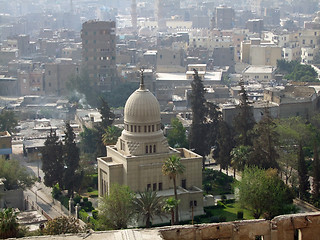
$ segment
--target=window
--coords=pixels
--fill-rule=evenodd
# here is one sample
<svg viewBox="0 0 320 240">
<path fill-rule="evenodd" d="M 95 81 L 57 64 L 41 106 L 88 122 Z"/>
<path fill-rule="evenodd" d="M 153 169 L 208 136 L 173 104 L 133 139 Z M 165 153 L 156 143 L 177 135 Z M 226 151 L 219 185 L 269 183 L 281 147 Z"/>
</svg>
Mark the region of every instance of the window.
<svg viewBox="0 0 320 240">
<path fill-rule="evenodd" d="M 148 132 L 151 132 L 151 126 L 149 124 L 148 128 Z"/>
<path fill-rule="evenodd" d="M 141 126 L 138 126 L 138 132 L 141 132 Z"/>
<path fill-rule="evenodd" d="M 255 240 L 263 240 L 263 238 L 264 240 L 263 235 L 256 235 L 255 238 Z"/>
<path fill-rule="evenodd" d="M 154 132 L 154 125 L 152 125 L 152 132 Z"/>
<path fill-rule="evenodd" d="M 133 126 L 132 125 L 130 126 L 131 132 L 133 132 Z"/>
<path fill-rule="evenodd" d="M 134 128 L 134 132 L 137 132 L 137 126 L 135 124 Z"/>
<path fill-rule="evenodd" d="M 153 152 L 156 153 L 156 145 L 154 145 L 153 148 Z"/>
<path fill-rule="evenodd" d="M 186 189 L 186 179 L 182 179 L 181 183 L 181 187 Z"/>
<path fill-rule="evenodd" d="M 152 153 L 152 145 L 150 145 L 149 148 L 149 152 Z"/>
<path fill-rule="evenodd" d="M 151 190 L 151 184 L 147 184 L 147 190 Z"/>
<path fill-rule="evenodd" d="M 161 181 L 158 185 L 158 190 L 161 191 L 162 191 L 162 183 Z"/>
<path fill-rule="evenodd" d="M 147 151 L 145 151 L 147 155 L 148 151 L 148 146 L 146 146 L 145 150 Z"/>
<path fill-rule="evenodd" d="M 157 183 L 153 183 L 153 191 L 156 191 L 157 189 Z"/>
</svg>

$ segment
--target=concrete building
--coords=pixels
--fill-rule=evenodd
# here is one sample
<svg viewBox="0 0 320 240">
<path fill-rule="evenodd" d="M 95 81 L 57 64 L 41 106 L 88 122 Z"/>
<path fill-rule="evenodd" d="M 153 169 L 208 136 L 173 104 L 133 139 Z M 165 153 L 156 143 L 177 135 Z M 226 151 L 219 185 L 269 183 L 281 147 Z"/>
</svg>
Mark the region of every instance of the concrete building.
<svg viewBox="0 0 320 240">
<path fill-rule="evenodd" d="M 40 69 L 35 69 L 31 71 L 18 71 L 19 94 L 19 95 L 23 96 L 28 95 L 44 95 L 44 71 Z"/>
<path fill-rule="evenodd" d="M 214 66 L 224 67 L 225 66 L 229 66 L 229 70 L 232 74 L 235 70 L 235 64 L 234 55 L 235 57 L 234 51 L 234 47 L 230 47 L 228 48 L 215 48 L 212 55 Z"/>
<path fill-rule="evenodd" d="M 115 21 L 88 21 L 83 23 L 81 32 L 82 44 L 83 51 L 82 52 L 82 58 L 84 67 L 86 68 L 89 74 L 90 79 L 92 80 L 99 91 L 110 90 L 112 84 L 116 78 L 116 44 Z"/>
<path fill-rule="evenodd" d="M 158 49 L 156 56 L 157 58 L 157 72 L 185 72 L 184 61 L 185 54 L 183 50 L 182 49 L 178 50 L 174 50 L 167 48 Z"/>
<path fill-rule="evenodd" d="M 251 80 L 253 79 L 259 82 L 268 82 L 273 79 L 274 79 L 274 75 L 275 73 L 276 67 L 268 66 L 248 66 L 243 72 L 243 76 L 244 80 Z"/>
<path fill-rule="evenodd" d="M 249 29 L 249 32 L 256 33 L 260 33 L 262 32 L 264 28 L 264 24 L 263 19 L 252 19 L 248 20 L 246 24 L 246 28 Z"/>
<path fill-rule="evenodd" d="M 220 29 L 232 29 L 234 26 L 234 19 L 235 15 L 234 11 L 235 10 L 230 7 L 222 6 L 218 6 L 220 7 L 216 7 L 215 12 L 215 23 L 217 28 Z"/>
<path fill-rule="evenodd" d="M 157 192 L 158 196 L 166 198 L 174 196 L 173 183 L 168 176 L 164 176 L 161 169 L 163 164 L 170 156 L 174 155 L 181 158 L 181 162 L 185 167 L 185 172 L 177 177 L 178 197 L 181 201 L 179 205 L 179 214 L 181 220 L 191 219 L 191 206 L 194 206 L 193 211 L 194 215 L 198 215 L 203 214 L 203 193 L 201 189 L 202 185 L 202 156 L 183 148 L 177 149 L 170 148 L 161 128 L 160 108 L 159 103 L 153 94 L 146 89 L 142 80 L 139 89 L 134 92 L 127 100 L 124 111 L 124 129 L 115 146 L 107 146 L 107 156 L 98 158 L 98 184 L 99 196 L 109 195 L 111 184 L 116 183 L 129 186 L 132 191 L 137 192 L 141 192 L 147 189 Z M 170 219 L 154 219 L 154 223 L 163 221 L 168 222 Z"/>
<path fill-rule="evenodd" d="M 68 58 L 58 58 L 52 63 L 46 63 L 45 65 L 44 84 L 45 82 L 44 90 L 47 96 L 48 95 L 53 95 L 57 96 L 66 95 L 68 94 L 68 90 L 66 85 L 72 76 L 77 76 L 75 75 L 80 74 L 80 68 L 78 64 L 73 63 L 72 59 Z"/>
<path fill-rule="evenodd" d="M 8 155 L 12 154 L 12 138 L 9 132 L 7 131 L 3 132 L 0 132 L 0 155 L 10 156 Z"/>
<path fill-rule="evenodd" d="M 243 63 L 247 63 L 251 65 L 263 65 L 276 66 L 277 64 L 277 60 L 282 58 L 281 53 L 281 47 L 278 46 L 272 42 L 261 41 L 261 39 L 259 38 L 253 38 L 255 39 L 251 39 L 248 41 L 243 41 L 241 44 L 241 59 Z"/>
</svg>

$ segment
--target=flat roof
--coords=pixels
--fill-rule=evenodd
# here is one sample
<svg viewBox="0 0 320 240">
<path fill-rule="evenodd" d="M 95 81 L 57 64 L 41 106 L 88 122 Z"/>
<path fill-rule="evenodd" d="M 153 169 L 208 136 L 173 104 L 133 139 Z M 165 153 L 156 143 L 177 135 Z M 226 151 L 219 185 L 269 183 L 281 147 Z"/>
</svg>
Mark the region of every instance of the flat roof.
<svg viewBox="0 0 320 240">
<path fill-rule="evenodd" d="M 157 73 L 156 81 L 190 81 L 192 80 L 188 79 L 187 80 L 186 73 Z M 205 73 L 203 81 L 221 81 L 222 77 L 222 72 L 218 71 L 220 72 L 206 72 L 206 75 Z"/>
<path fill-rule="evenodd" d="M 270 74 L 274 72 L 276 68 L 277 67 L 269 66 L 250 66 L 246 69 L 245 69 L 243 73 L 251 74 L 252 72 L 252 74 L 257 73 L 270 73 Z"/>
</svg>

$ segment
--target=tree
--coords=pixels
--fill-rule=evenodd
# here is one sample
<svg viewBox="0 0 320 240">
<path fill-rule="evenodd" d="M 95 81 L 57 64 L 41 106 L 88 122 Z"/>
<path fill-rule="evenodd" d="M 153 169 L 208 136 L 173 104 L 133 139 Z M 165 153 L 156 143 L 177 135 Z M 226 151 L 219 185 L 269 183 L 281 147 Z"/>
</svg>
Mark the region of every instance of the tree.
<svg viewBox="0 0 320 240">
<path fill-rule="evenodd" d="M 0 115 L 0 132 L 7 131 L 11 134 L 14 130 L 14 129 L 18 124 L 17 118 L 16 117 L 13 111 L 3 109 Z"/>
<path fill-rule="evenodd" d="M 207 110 L 205 105 L 206 101 L 204 96 L 205 90 L 201 79 L 198 74 L 197 70 L 194 69 L 194 78 L 191 84 L 192 90 L 190 95 L 192 114 L 192 123 L 190 131 L 190 135 L 189 139 L 190 143 L 190 148 L 194 148 L 194 151 L 204 157 L 205 149 L 205 145 L 204 141 L 206 132 L 204 127 L 205 117 Z"/>
<path fill-rule="evenodd" d="M 278 135 L 276 131 L 276 125 L 269 112 L 266 108 L 264 114 L 260 122 L 255 125 L 254 130 L 255 135 L 254 139 L 253 150 L 250 155 L 248 165 L 254 165 L 264 169 L 273 168 L 279 169 L 279 166 L 277 162 L 279 155 L 276 150 L 276 146 L 278 145 Z"/>
<path fill-rule="evenodd" d="M 169 176 L 169 178 L 173 180 L 174 192 L 175 199 L 178 200 L 177 190 L 176 181 L 177 176 L 182 174 L 184 172 L 185 168 L 185 167 L 181 162 L 180 157 L 175 156 L 177 155 L 172 155 L 165 161 L 162 167 L 162 170 L 163 174 Z M 175 209 L 176 211 L 175 215 L 176 219 L 175 223 L 177 224 L 179 223 L 178 206 L 178 204 Z"/>
<path fill-rule="evenodd" d="M 31 175 L 30 174 L 25 167 L 20 164 L 19 161 L 15 160 L 6 160 L 2 158 L 0 158 L 0 177 L 5 178 L 4 185 L 6 190 L 20 189 L 24 189 L 28 188 L 32 186 L 36 180 L 36 178 Z"/>
<path fill-rule="evenodd" d="M 234 143 L 232 131 L 231 127 L 224 121 L 220 121 L 219 124 L 219 128 L 217 140 L 217 147 L 215 152 L 214 150 L 214 159 L 215 157 L 217 163 L 220 164 L 220 168 L 222 169 L 226 169 L 228 173 L 228 168 L 231 164 L 231 161 L 232 157 L 231 152 L 234 146 Z"/>
<path fill-rule="evenodd" d="M 232 149 L 231 154 L 231 164 L 234 170 L 234 177 L 235 179 L 236 170 L 241 171 L 243 171 L 248 163 L 250 154 L 252 150 L 252 148 L 251 146 L 247 146 L 241 145 Z"/>
<path fill-rule="evenodd" d="M 76 180 L 79 181 L 79 177 L 77 177 L 76 170 L 78 169 L 79 165 L 80 158 L 79 155 L 79 149 L 76 145 L 75 138 L 76 137 L 74 132 L 72 128 L 69 123 L 66 123 L 66 127 L 64 143 L 65 143 L 63 147 L 64 155 L 63 155 L 65 167 L 64 176 L 64 183 L 65 189 L 69 190 L 68 191 L 68 195 L 72 197 L 73 197 L 74 189 L 75 183 L 76 185 Z"/>
<path fill-rule="evenodd" d="M 99 211 L 99 218 L 102 224 L 112 229 L 118 229 L 127 228 L 127 224 L 133 219 L 134 213 L 133 203 L 134 195 L 130 190 L 128 186 L 123 185 L 113 184 L 110 189 L 110 194 L 100 198 Z"/>
<path fill-rule="evenodd" d="M 276 128 L 279 138 L 279 154 L 280 156 L 278 160 L 282 173 L 284 173 L 286 184 L 290 179 L 292 184 L 298 168 L 298 160 L 297 156 L 299 148 L 297 147 L 300 143 L 306 149 L 310 149 L 311 145 L 315 140 L 315 133 L 317 133 L 317 128 L 314 130 L 310 124 L 300 117 L 293 117 L 286 119 L 281 119 L 277 120 Z"/>
<path fill-rule="evenodd" d="M 123 130 L 115 126 L 109 126 L 105 129 L 105 133 L 102 136 L 102 140 L 105 146 L 106 145 L 112 145 L 116 144 L 118 139 L 121 135 L 122 131 Z"/>
<path fill-rule="evenodd" d="M 19 229 L 19 225 L 17 221 L 17 217 L 18 213 L 13 210 L 12 208 L 7 208 L 9 209 L 1 209 L 0 212 L 0 237 L 1 239 L 10 238 L 14 238 L 18 237 Z"/>
<path fill-rule="evenodd" d="M 163 207 L 163 209 L 166 213 L 167 212 L 171 214 L 171 225 L 174 225 L 175 221 L 174 220 L 175 218 L 174 217 L 175 213 L 174 215 L 174 208 L 175 210 L 180 202 L 180 200 L 176 200 L 175 198 L 171 197 L 167 199 L 166 199 L 165 203 Z"/>
<path fill-rule="evenodd" d="M 203 157 L 203 170 L 205 167 L 205 156 L 209 154 L 212 146 L 216 145 L 216 141 L 219 119 L 221 114 L 218 110 L 217 105 L 206 101 L 204 96 L 205 90 L 201 79 L 198 74 L 197 70 L 194 69 L 194 78 L 191 84 L 192 90 L 190 97 L 191 101 L 192 117 L 192 122 L 190 131 L 189 140 L 190 148 Z"/>
<path fill-rule="evenodd" d="M 44 235 L 55 235 L 71 233 L 77 233 L 84 232 L 85 229 L 81 226 L 79 220 L 74 218 L 75 217 L 69 217 L 64 216 L 52 219 L 45 223 L 45 226 L 41 232 Z"/>
<path fill-rule="evenodd" d="M 238 182 L 239 194 L 239 200 L 240 204 L 250 210 L 255 218 L 259 218 L 263 213 L 269 219 L 270 219 L 277 215 L 287 213 L 286 211 L 288 208 L 286 206 L 292 203 L 293 195 L 290 189 L 283 182 L 277 175 L 277 171 L 273 169 L 265 170 L 256 167 L 246 168 L 243 172 L 242 178 L 240 182 Z"/>
<path fill-rule="evenodd" d="M 184 148 L 188 147 L 188 142 L 186 136 L 186 130 L 183 126 L 181 122 L 177 118 L 173 118 L 174 119 L 171 119 L 171 128 L 167 136 L 167 139 L 170 146 L 176 148 Z"/>
<path fill-rule="evenodd" d="M 298 159 L 298 169 L 299 187 L 299 197 L 304 200 L 306 200 L 309 198 L 309 194 L 310 186 L 308 172 L 307 168 L 303 151 L 301 143 L 299 144 Z"/>
<path fill-rule="evenodd" d="M 240 102 L 238 106 L 237 107 L 239 113 L 238 114 L 235 118 L 234 120 L 234 124 L 235 130 L 238 134 L 237 139 L 237 145 L 243 145 L 247 146 L 248 145 L 252 146 L 252 137 L 251 130 L 253 129 L 255 122 L 253 116 L 252 110 L 249 104 L 248 99 L 248 98 L 243 82 L 240 82 L 240 85 L 241 89 L 239 93 L 240 95 Z"/>
<path fill-rule="evenodd" d="M 59 186 L 63 186 L 64 167 L 63 156 L 63 149 L 62 142 L 60 141 L 58 136 L 56 136 L 56 132 L 55 131 L 51 129 L 44 144 L 45 146 L 41 149 L 42 155 L 42 169 L 45 175 L 44 178 L 44 183 L 46 186 L 51 187 L 57 183 L 59 183 Z"/>
<path fill-rule="evenodd" d="M 135 210 L 138 215 L 138 217 L 141 216 L 145 222 L 146 226 L 146 228 L 150 228 L 152 224 L 152 221 L 155 216 L 161 217 L 162 213 L 163 203 L 161 197 L 157 196 L 157 194 L 155 191 L 147 190 L 143 192 L 139 192 L 139 196 L 134 199 L 133 203 Z"/>
<path fill-rule="evenodd" d="M 85 126 L 83 126 L 83 132 L 80 133 L 80 139 L 81 137 L 80 144 L 81 149 L 84 153 L 91 154 L 95 154 L 97 148 L 96 141 L 97 143 L 98 134 L 97 130 L 94 128 L 88 128 Z"/>
<path fill-rule="evenodd" d="M 102 98 L 100 98 L 100 104 L 98 109 L 101 115 L 101 119 L 102 119 L 101 123 L 95 127 L 97 131 L 97 140 L 96 144 L 97 148 L 96 154 L 97 152 L 97 156 L 105 156 L 106 154 L 106 148 L 103 142 L 103 134 L 105 133 L 105 129 L 112 125 L 115 116 L 113 112 L 111 112 L 111 110 L 107 102 Z"/>
<path fill-rule="evenodd" d="M 314 147 L 314 152 L 313 169 L 313 186 L 312 191 L 313 199 L 315 199 L 315 200 L 319 198 L 320 190 L 320 160 L 319 160 L 317 144 L 315 142 Z"/>
</svg>

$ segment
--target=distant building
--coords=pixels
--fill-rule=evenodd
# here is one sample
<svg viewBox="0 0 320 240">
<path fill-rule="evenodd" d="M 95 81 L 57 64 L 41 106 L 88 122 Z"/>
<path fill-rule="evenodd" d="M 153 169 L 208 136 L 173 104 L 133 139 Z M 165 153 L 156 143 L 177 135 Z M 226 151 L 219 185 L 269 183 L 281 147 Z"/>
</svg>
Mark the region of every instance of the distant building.
<svg viewBox="0 0 320 240">
<path fill-rule="evenodd" d="M 215 23 L 217 28 L 220 29 L 232 29 L 234 26 L 234 19 L 235 15 L 234 11 L 235 10 L 230 7 L 222 6 L 218 6 L 220 7 L 216 7 L 215 12 Z"/>
<path fill-rule="evenodd" d="M 102 91 L 106 90 L 110 90 L 112 84 L 115 80 L 117 75 L 116 72 L 116 37 L 115 28 L 116 26 L 114 21 L 86 21 L 82 26 L 81 36 L 82 40 L 82 47 L 83 49 L 82 54 L 83 66 L 85 67 L 89 74 L 90 79 L 94 82 L 98 90 Z"/>
<path fill-rule="evenodd" d="M 263 19 L 252 19 L 248 20 L 246 24 L 246 28 L 249 29 L 249 32 L 256 33 L 260 33 L 262 32 L 264 27 L 264 23 Z"/>
<path fill-rule="evenodd" d="M 4 155 L 7 159 L 11 153 L 12 155 L 12 138 L 9 132 L 7 131 L 3 132 L 0 132 L 0 155 Z"/>
<path fill-rule="evenodd" d="M 225 66 L 229 66 L 229 70 L 232 74 L 235 71 L 234 66 L 235 68 L 235 64 L 234 55 L 235 57 L 234 51 L 234 47 L 231 47 L 227 48 L 215 48 L 212 55 L 213 61 L 214 66 L 224 67 Z"/>
<path fill-rule="evenodd" d="M 241 59 L 243 63 L 247 63 L 251 65 L 261 65 L 276 66 L 277 64 L 277 60 L 282 58 L 282 56 L 281 47 L 278 46 L 272 42 L 267 41 L 263 41 L 262 42 L 260 38 L 253 38 L 255 39 L 251 39 L 248 41 L 243 41 L 241 44 Z"/>
<path fill-rule="evenodd" d="M 67 82 L 70 81 L 71 77 L 81 73 L 80 72 L 79 65 L 78 65 L 72 62 L 72 59 L 68 58 L 60 58 L 55 61 L 56 62 L 50 63 L 46 63 L 45 65 L 44 88 L 46 95 L 52 95 L 56 96 L 67 95 L 68 93 Z"/>
<path fill-rule="evenodd" d="M 250 66 L 246 68 L 243 72 L 243 78 L 246 80 L 251 80 L 253 79 L 259 82 L 268 82 L 273 79 L 274 79 L 274 75 L 275 73 L 276 67 L 268 66 L 262 65 L 264 66 Z"/>
</svg>

